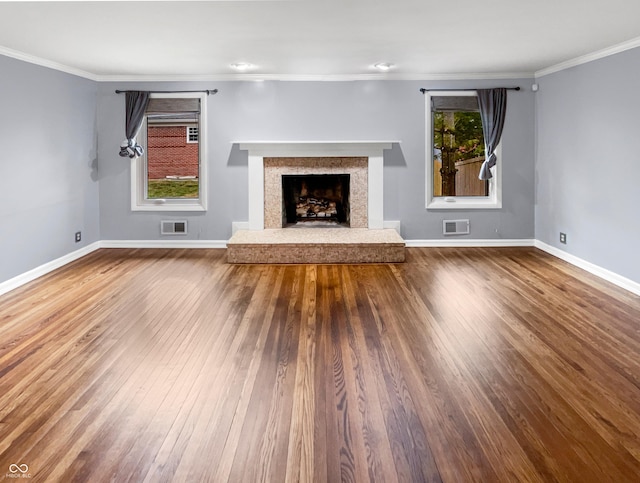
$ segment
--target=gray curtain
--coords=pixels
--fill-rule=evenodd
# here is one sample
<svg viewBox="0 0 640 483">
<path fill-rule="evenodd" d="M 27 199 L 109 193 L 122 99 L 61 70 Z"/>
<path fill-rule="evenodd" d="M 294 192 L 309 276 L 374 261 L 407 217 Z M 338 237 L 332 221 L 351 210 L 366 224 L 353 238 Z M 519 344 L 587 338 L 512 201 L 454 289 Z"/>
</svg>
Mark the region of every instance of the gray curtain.
<svg viewBox="0 0 640 483">
<path fill-rule="evenodd" d="M 126 106 L 125 129 L 126 138 L 120 146 L 120 156 L 132 158 L 140 156 L 144 153 L 143 147 L 136 142 L 136 137 L 143 122 L 146 109 L 149 102 L 150 93 L 145 91 L 126 91 Z"/>
<path fill-rule="evenodd" d="M 504 87 L 494 89 L 481 89 L 477 90 L 478 102 L 484 133 L 485 149 L 485 160 L 481 167 L 478 179 L 487 180 L 493 177 L 489 169 L 496 165 L 496 157 L 495 150 L 500 141 L 503 130 L 506 112 L 507 96 L 507 91 Z"/>
</svg>

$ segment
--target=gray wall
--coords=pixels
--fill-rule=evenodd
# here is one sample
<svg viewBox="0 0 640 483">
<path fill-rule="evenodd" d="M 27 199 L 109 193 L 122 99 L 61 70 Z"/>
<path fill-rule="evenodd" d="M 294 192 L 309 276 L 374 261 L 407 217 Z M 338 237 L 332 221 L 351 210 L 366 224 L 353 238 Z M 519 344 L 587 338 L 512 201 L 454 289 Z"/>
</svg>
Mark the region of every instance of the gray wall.
<svg viewBox="0 0 640 483">
<path fill-rule="evenodd" d="M 247 152 L 239 152 L 233 142 L 264 140 L 347 140 L 400 141 L 400 145 L 385 154 L 384 189 L 384 220 L 401 220 L 403 237 L 410 240 L 442 238 L 442 219 L 470 218 L 471 232 L 467 239 L 532 239 L 534 235 L 534 96 L 530 89 L 532 79 L 507 80 L 454 82 L 372 81 L 337 82 L 277 82 L 147 83 L 103 83 L 99 85 L 98 108 L 101 237 L 105 240 L 142 240 L 171 239 L 159 235 L 159 220 L 188 218 L 190 232 L 186 239 L 225 240 L 230 237 L 232 221 L 246 221 L 248 217 Z M 134 212 L 130 211 L 130 162 L 118 156 L 118 147 L 124 136 L 124 97 L 113 93 L 115 89 L 165 90 L 172 89 L 205 89 L 218 88 L 220 93 L 209 97 L 207 138 L 209 143 L 209 211 L 199 214 Z M 503 210 L 425 211 L 425 163 L 424 100 L 420 87 L 489 87 L 498 85 L 521 85 L 525 90 L 509 94 L 507 120 L 503 140 Z"/>
<path fill-rule="evenodd" d="M 490 81 L 424 82 L 400 81 L 312 82 L 121 83 L 98 83 L 0 55 L 0 283 L 99 240 L 159 240 L 159 219 L 189 218 L 191 239 L 226 240 L 231 234 L 231 222 L 247 220 L 247 156 L 232 143 L 245 140 L 399 140 L 401 144 L 385 154 L 385 220 L 402 220 L 403 236 L 409 240 L 441 238 L 441 219 L 471 218 L 471 239 L 536 239 L 640 283 L 640 267 L 635 250 L 640 236 L 637 209 L 640 204 L 640 152 L 635 145 L 639 128 L 640 96 L 634 94 L 640 82 L 640 48 L 539 78 L 540 90 L 534 95 L 529 89 L 532 79 Z M 209 160 L 210 210 L 203 214 L 155 213 L 130 212 L 129 161 L 118 156 L 118 146 L 123 137 L 124 98 L 114 93 L 114 88 L 165 89 L 193 89 L 219 87 L 220 93 L 209 98 Z M 424 210 L 424 103 L 419 87 L 486 87 L 495 85 L 521 85 L 525 90 L 510 94 L 504 141 L 503 210 L 433 212 Z M 557 242 L 560 230 L 568 234 L 568 245 Z M 77 245 L 72 238 L 75 231 L 83 232 L 83 241 Z"/>
<path fill-rule="evenodd" d="M 638 252 L 640 237 L 640 154 L 638 143 L 640 136 L 640 48 L 631 50 L 543 77 L 538 80 L 540 88 L 536 95 L 537 121 L 537 140 L 535 233 L 536 239 L 640 283 L 640 259 Z M 560 231 L 567 233 L 567 245 L 559 244 Z"/>
<path fill-rule="evenodd" d="M 6 57 L 0 57 L 0 283 L 76 250 L 99 239 L 99 204 L 96 148 L 96 100 L 97 86 L 95 82 Z M 82 243 L 74 243 L 75 231 L 82 231 Z"/>
</svg>

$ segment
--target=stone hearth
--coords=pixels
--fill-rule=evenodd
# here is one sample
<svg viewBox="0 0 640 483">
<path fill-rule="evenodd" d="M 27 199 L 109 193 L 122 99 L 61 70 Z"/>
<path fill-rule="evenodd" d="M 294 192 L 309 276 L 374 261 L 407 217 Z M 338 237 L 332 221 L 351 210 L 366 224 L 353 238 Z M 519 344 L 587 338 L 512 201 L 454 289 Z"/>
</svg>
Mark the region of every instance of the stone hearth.
<svg viewBox="0 0 640 483">
<path fill-rule="evenodd" d="M 336 263 L 390 263 L 405 262 L 405 242 L 394 229 L 371 230 L 360 228 L 311 228 L 309 229 L 268 229 L 259 231 L 243 230 L 237 232 L 227 243 L 227 262 L 232 263 L 271 263 L 282 264 L 315 263 L 323 264 Z"/>
</svg>

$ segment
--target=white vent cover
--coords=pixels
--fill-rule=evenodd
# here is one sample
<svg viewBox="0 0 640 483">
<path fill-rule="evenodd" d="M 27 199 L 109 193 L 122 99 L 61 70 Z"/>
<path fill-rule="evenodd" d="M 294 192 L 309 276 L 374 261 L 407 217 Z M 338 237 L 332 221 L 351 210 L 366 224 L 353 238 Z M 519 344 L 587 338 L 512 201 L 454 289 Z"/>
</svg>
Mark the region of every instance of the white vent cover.
<svg viewBox="0 0 640 483">
<path fill-rule="evenodd" d="M 161 235 L 187 235 L 187 220 L 173 221 L 161 221 Z"/>
<path fill-rule="evenodd" d="M 469 230 L 470 224 L 468 218 L 463 220 L 443 220 L 443 235 L 450 235 L 469 234 Z"/>
</svg>

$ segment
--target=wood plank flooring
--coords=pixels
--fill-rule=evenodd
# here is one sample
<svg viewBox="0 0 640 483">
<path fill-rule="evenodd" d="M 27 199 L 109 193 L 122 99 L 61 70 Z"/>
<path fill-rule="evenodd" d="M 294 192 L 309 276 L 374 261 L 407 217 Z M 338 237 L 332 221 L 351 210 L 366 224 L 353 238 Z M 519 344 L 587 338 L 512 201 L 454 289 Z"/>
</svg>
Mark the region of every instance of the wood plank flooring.
<svg viewBox="0 0 640 483">
<path fill-rule="evenodd" d="M 636 482 L 640 481 L 640 298 L 613 286 L 533 248 L 409 248 L 406 263 L 394 265 L 232 265 L 225 263 L 225 250 L 134 250 L 102 249 L 0 298 L 0 478 L 11 482 L 27 466 L 31 481 L 236 482 Z"/>
</svg>

